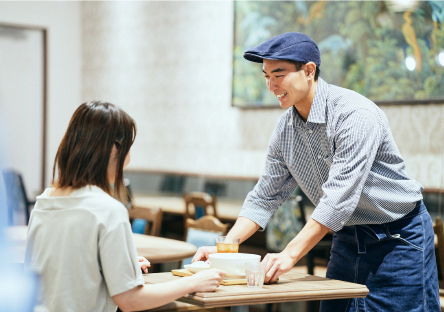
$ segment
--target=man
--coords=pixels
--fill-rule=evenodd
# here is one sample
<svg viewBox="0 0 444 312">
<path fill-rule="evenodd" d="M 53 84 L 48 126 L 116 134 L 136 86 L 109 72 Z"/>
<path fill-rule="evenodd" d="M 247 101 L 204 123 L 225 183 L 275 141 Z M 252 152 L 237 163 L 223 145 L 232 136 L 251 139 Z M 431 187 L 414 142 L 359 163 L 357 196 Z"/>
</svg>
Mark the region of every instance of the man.
<svg viewBox="0 0 444 312">
<path fill-rule="evenodd" d="M 229 233 L 228 237 L 240 237 L 242 242 L 258 230 L 265 228 L 270 217 L 287 198 L 298 184 L 316 207 L 310 219 L 302 230 L 281 253 L 267 255 L 263 261 L 267 262 L 266 282 L 272 282 L 280 275 L 290 270 L 331 229 L 335 233 L 326 277 L 368 285 L 370 292 L 366 298 L 322 301 L 320 311 L 440 311 L 436 263 L 434 252 L 434 235 L 431 219 L 422 201 L 422 185 L 407 176 L 405 165 L 392 136 L 386 116 L 373 102 L 355 92 L 328 84 L 319 77 L 320 54 L 316 43 L 309 37 L 301 33 L 284 33 L 268 40 L 245 52 L 244 59 L 264 64 L 262 68 L 268 88 L 273 92 L 286 112 L 279 118 L 269 143 L 265 171 L 253 190 L 248 194 L 237 221 Z M 199 249 L 193 260 L 206 259 L 209 253 L 215 252 L 215 247 L 204 247 Z"/>
</svg>

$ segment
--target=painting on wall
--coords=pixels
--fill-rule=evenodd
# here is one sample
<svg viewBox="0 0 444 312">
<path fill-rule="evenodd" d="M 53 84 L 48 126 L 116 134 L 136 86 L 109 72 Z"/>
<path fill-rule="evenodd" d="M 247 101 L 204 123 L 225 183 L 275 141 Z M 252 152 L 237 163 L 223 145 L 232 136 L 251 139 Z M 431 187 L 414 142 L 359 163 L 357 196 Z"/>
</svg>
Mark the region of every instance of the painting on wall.
<svg viewBox="0 0 444 312">
<path fill-rule="evenodd" d="M 317 42 L 321 53 L 321 77 L 328 83 L 354 90 L 380 104 L 391 103 L 423 103 L 433 101 L 437 103 L 444 103 L 444 1 L 235 1 L 234 6 L 234 34 L 232 102 L 235 107 L 275 107 L 279 105 L 277 99 L 266 87 L 260 64 L 247 61 L 243 58 L 244 51 L 276 35 L 286 32 L 301 32 L 307 34 Z"/>
</svg>

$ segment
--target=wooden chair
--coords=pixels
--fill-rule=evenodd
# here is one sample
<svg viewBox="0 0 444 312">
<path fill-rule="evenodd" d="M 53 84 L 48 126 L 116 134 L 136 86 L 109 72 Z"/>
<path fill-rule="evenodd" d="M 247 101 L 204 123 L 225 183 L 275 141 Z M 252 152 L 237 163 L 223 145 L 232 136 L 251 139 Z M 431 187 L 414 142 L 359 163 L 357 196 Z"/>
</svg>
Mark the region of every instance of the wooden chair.
<svg viewBox="0 0 444 312">
<path fill-rule="evenodd" d="M 159 208 L 154 209 L 146 207 L 139 207 L 135 206 L 132 200 L 132 191 L 130 179 L 124 179 L 124 184 L 127 190 L 127 194 L 128 196 L 125 204 L 128 209 L 129 217 L 131 225 L 133 226 L 136 219 L 146 221 L 142 223 L 143 230 L 141 232 L 146 235 L 160 236 L 161 227 L 163 218 L 163 211 Z"/>
<path fill-rule="evenodd" d="M 216 197 L 204 192 L 192 192 L 184 195 L 185 208 L 185 212 L 184 219 L 185 223 L 188 218 L 196 219 L 200 217 L 198 211 L 199 208 L 203 209 L 203 215 L 212 215 L 217 218 L 218 218 L 216 206 Z M 211 207 L 211 210 L 208 208 Z M 190 208 L 194 208 L 193 210 Z"/>
<path fill-rule="evenodd" d="M 208 215 L 200 218 L 196 220 L 189 218 L 186 220 L 185 235 L 184 239 L 185 241 L 194 245 L 198 248 L 204 246 L 212 246 L 216 245 L 216 237 L 226 235 L 228 230 L 229 224 L 224 224 L 214 216 Z M 185 264 L 191 263 L 192 257 L 184 259 L 181 264 L 181 268 Z"/>
<path fill-rule="evenodd" d="M 223 224 L 220 220 L 213 216 L 208 215 L 203 217 L 196 220 L 189 218 L 186 220 L 185 237 L 184 241 L 187 241 L 188 232 L 190 229 L 194 229 L 199 230 L 205 232 L 213 232 L 220 233 L 220 235 L 226 235 L 228 230 L 229 224 Z"/>
<path fill-rule="evenodd" d="M 163 213 L 160 208 L 153 209 L 149 208 L 135 207 L 134 206 L 128 210 L 130 221 L 132 225 L 135 219 L 141 219 L 146 221 L 145 227 L 143 233 L 144 235 L 160 236 L 161 224 L 162 226 Z"/>
</svg>

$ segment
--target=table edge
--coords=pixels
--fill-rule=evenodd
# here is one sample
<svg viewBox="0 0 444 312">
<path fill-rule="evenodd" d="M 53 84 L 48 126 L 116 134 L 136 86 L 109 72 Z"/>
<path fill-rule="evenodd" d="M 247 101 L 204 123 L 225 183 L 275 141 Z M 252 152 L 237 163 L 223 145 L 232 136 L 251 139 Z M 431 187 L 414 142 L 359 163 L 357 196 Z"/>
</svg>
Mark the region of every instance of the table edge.
<svg viewBox="0 0 444 312">
<path fill-rule="evenodd" d="M 362 285 L 361 289 L 324 290 L 318 291 L 313 290 L 300 292 L 278 293 L 274 293 L 273 296 L 264 297 L 260 294 L 251 294 L 236 296 L 230 296 L 230 298 L 225 298 L 217 297 L 207 298 L 197 297 L 191 294 L 187 296 L 179 298 L 178 301 L 186 303 L 189 303 L 200 306 L 204 308 L 209 308 L 224 307 L 242 305 L 249 305 L 244 301 L 254 301 L 254 304 L 276 303 L 287 302 L 303 301 L 326 300 L 337 299 L 360 298 L 368 296 L 369 291 L 365 285 Z M 297 298 L 289 296 L 289 294 L 294 294 L 298 294 Z M 316 298 L 313 298 L 312 292 L 316 292 Z"/>
</svg>

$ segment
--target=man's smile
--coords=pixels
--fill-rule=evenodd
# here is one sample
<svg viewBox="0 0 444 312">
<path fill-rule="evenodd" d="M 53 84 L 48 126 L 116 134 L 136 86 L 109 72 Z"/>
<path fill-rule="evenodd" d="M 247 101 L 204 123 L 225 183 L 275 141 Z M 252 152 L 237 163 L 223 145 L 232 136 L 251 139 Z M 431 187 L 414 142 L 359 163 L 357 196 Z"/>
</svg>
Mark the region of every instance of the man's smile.
<svg viewBox="0 0 444 312">
<path fill-rule="evenodd" d="M 277 94 L 276 96 L 279 100 L 286 95 L 287 95 L 287 92 L 285 92 L 281 94 Z"/>
</svg>

